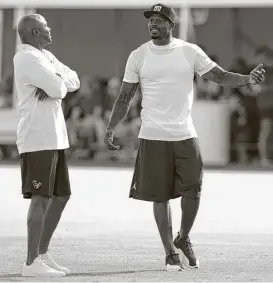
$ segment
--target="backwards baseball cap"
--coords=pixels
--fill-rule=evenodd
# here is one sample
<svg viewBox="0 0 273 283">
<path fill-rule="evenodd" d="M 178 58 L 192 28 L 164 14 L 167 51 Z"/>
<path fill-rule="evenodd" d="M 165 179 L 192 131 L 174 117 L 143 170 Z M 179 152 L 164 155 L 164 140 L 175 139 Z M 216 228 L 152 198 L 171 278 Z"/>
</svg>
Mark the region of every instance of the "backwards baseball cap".
<svg viewBox="0 0 273 283">
<path fill-rule="evenodd" d="M 151 7 L 150 10 L 148 10 L 144 12 L 144 16 L 147 18 L 149 18 L 154 14 L 159 14 L 168 19 L 172 22 L 174 23 L 176 18 L 176 13 L 174 9 L 172 7 L 164 5 L 165 4 L 158 3 L 160 4 L 156 4 Z"/>
</svg>

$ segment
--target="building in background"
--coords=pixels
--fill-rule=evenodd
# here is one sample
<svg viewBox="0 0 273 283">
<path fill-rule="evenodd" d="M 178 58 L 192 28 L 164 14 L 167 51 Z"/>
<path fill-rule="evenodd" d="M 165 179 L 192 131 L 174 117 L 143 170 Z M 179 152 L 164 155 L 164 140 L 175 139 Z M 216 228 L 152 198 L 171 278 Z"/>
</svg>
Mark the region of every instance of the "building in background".
<svg viewBox="0 0 273 283">
<path fill-rule="evenodd" d="M 131 162 L 134 158 L 137 145 L 137 134 L 140 123 L 139 117 L 141 93 L 139 92 L 126 122 L 123 125 L 118 137 L 128 148 L 120 155 L 107 152 L 101 139 L 114 100 L 117 95 L 127 58 L 130 52 L 149 39 L 146 21 L 142 14 L 145 7 L 124 7 L 120 7 L 86 9 L 66 7 L 62 8 L 44 7 L 35 6 L 35 11 L 45 16 L 52 30 L 53 38 L 53 44 L 48 47 L 55 55 L 78 72 L 82 79 L 82 87 L 77 94 L 69 94 L 64 102 L 64 108 L 67 118 L 72 146 L 70 152 L 70 158 L 107 161 L 120 159 L 124 162 Z M 273 49 L 273 43 L 267 31 L 267 27 L 273 24 L 272 12 L 273 8 L 222 8 L 218 7 L 207 9 L 190 8 L 182 5 L 176 6 L 180 15 L 180 20 L 175 27 L 174 36 L 184 38 L 201 46 L 211 56 L 215 57 L 221 66 L 227 69 L 231 69 L 239 59 L 246 64 L 240 69 L 240 64 L 235 65 L 238 71 L 248 72 L 254 61 L 256 49 L 262 45 Z M 250 124 L 247 117 L 251 117 L 247 103 L 243 103 L 248 92 L 252 94 L 257 92 L 251 90 L 234 92 L 219 88 L 216 84 L 196 80 L 196 105 L 194 109 L 194 119 L 200 138 L 202 154 L 206 164 L 213 165 L 224 165 L 230 162 L 242 162 L 246 163 L 258 160 L 259 156 L 248 158 L 248 153 L 257 140 L 248 137 Z M 7 82 L 12 81 L 13 68 L 12 61 L 18 40 L 15 29 L 16 18 L 32 10 L 3 8 L 0 15 L 0 35 L 2 39 L 0 46 L 0 68 L 1 72 L 0 105 L 10 105 L 10 95 L 2 89 L 9 89 L 9 93 L 14 91 L 7 87 Z M 4 119 L 7 112 L 3 106 L 0 116 L 4 118 L 0 122 L 0 139 L 7 141 L 7 137 L 15 137 L 10 133 L 16 129 L 16 110 L 13 119 Z"/>
</svg>

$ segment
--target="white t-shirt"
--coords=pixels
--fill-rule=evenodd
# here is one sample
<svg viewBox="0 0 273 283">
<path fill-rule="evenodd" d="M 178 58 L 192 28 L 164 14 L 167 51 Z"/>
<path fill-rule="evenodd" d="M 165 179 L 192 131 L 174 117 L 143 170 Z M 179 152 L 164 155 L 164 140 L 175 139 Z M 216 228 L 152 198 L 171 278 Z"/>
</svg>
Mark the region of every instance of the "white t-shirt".
<svg viewBox="0 0 273 283">
<path fill-rule="evenodd" d="M 17 145 L 19 153 L 38 151 L 44 150 L 63 149 L 68 148 L 69 144 L 65 120 L 62 108 L 62 99 L 66 96 L 67 92 L 75 91 L 79 88 L 80 82 L 76 72 L 63 64 L 50 52 L 46 50 L 41 51 L 30 45 L 26 44 L 22 44 L 18 48 L 13 60 L 14 66 L 14 75 L 16 88 L 18 97 L 19 121 L 17 132 Z M 44 90 L 50 98 L 40 102 L 35 95 L 37 88 Z M 62 77 L 57 76 L 56 73 L 59 73 Z"/>
<path fill-rule="evenodd" d="M 163 46 L 157 46 L 150 41 L 142 45 L 131 53 L 128 59 L 125 70 L 123 81 L 130 83 L 140 83 L 142 95 L 142 106 L 141 117 L 142 123 L 139 134 L 139 138 L 154 140 L 173 141 L 177 141 L 195 137 L 197 136 L 192 119 L 191 112 L 194 96 L 193 78 L 196 71 L 201 76 L 216 66 L 216 64 L 197 45 L 189 43 L 179 39 L 173 38 L 170 44 Z"/>
</svg>

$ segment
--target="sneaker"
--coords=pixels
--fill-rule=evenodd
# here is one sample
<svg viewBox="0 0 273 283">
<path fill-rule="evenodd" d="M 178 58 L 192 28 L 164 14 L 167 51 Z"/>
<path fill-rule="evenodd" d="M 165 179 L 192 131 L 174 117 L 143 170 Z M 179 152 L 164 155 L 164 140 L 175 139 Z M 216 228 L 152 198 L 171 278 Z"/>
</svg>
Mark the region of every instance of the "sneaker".
<svg viewBox="0 0 273 283">
<path fill-rule="evenodd" d="M 37 257 L 31 265 L 26 265 L 28 264 L 24 263 L 22 272 L 22 276 L 25 277 L 61 277 L 66 275 L 64 272 L 55 270 L 56 269 L 51 268 L 47 265 L 46 265 L 44 261 L 42 261 L 40 257 L 41 256 Z"/>
<path fill-rule="evenodd" d="M 70 274 L 71 272 L 68 268 L 64 267 L 61 266 L 57 264 L 51 255 L 52 254 L 47 253 L 46 254 L 42 254 L 40 255 L 42 260 L 51 268 L 52 268 L 58 271 L 64 272 L 66 274 Z"/>
<path fill-rule="evenodd" d="M 178 253 L 171 253 L 167 255 L 166 254 L 165 263 L 166 267 L 166 271 L 182 271 L 183 269 L 182 262 L 181 264 L 180 258 Z"/>
<path fill-rule="evenodd" d="M 199 268 L 199 261 L 195 254 L 194 253 L 193 249 L 192 244 L 190 241 L 189 237 L 182 239 L 184 238 L 181 238 L 179 232 L 178 235 L 175 239 L 174 241 L 174 245 L 176 248 L 181 250 L 182 254 L 181 261 L 182 259 L 182 264 L 190 268 Z"/>
</svg>

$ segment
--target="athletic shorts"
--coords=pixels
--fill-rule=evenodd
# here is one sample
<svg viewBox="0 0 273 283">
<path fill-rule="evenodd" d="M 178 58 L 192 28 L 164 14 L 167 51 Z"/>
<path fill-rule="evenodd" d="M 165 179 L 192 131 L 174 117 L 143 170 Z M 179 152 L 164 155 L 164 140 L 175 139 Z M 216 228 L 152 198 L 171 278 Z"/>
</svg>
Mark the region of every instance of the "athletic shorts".
<svg viewBox="0 0 273 283">
<path fill-rule="evenodd" d="M 65 151 L 63 150 L 47 150 L 43 151 L 40 151 L 24 153 L 20 154 L 21 166 L 22 192 L 24 198 L 30 199 L 33 194 L 51 198 L 53 196 L 70 196 L 71 194 L 68 167 Z"/>
<path fill-rule="evenodd" d="M 132 198 L 145 201 L 162 202 L 177 198 L 182 196 L 192 198 L 199 198 L 201 193 L 202 180 L 203 174 L 203 164 L 200 152 L 198 139 L 194 138 L 180 141 L 157 141 L 140 139 L 140 145 L 138 151 L 133 177 L 130 190 L 129 197 Z"/>
</svg>

